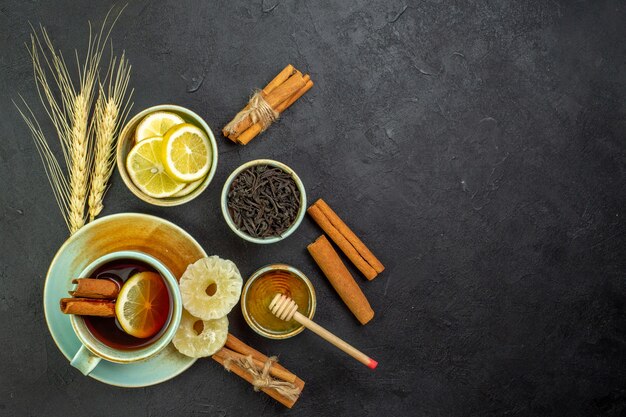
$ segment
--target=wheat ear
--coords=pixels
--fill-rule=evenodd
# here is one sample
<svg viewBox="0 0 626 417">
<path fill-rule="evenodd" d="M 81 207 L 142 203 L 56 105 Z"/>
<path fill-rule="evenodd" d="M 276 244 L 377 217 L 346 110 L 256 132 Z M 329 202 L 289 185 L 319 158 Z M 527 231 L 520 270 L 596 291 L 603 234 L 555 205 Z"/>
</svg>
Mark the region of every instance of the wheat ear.
<svg viewBox="0 0 626 417">
<path fill-rule="evenodd" d="M 69 152 L 70 164 L 69 174 L 70 180 L 69 213 L 70 233 L 74 233 L 85 224 L 85 217 L 84 213 L 88 186 L 90 167 L 89 143 L 90 137 L 88 133 L 90 101 L 83 91 L 76 98 L 74 102 L 71 135 L 71 143 Z"/>
<path fill-rule="evenodd" d="M 106 91 L 101 83 L 99 87 L 99 95 L 96 103 L 94 116 L 95 126 L 95 150 L 90 191 L 88 201 L 89 220 L 93 221 L 103 208 L 103 200 L 107 190 L 107 185 L 114 167 L 115 145 L 120 128 L 130 109 L 129 99 L 132 94 L 132 90 L 127 98 L 126 93 L 130 77 L 131 67 L 123 54 L 116 68 L 116 60 L 112 57 L 108 79 L 108 87 Z"/>
</svg>

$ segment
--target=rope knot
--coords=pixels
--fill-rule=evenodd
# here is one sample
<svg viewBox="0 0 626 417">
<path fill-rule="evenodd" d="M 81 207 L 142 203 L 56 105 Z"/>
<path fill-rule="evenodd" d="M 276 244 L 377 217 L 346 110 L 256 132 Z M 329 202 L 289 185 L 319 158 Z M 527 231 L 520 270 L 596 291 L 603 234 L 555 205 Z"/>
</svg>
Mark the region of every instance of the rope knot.
<svg viewBox="0 0 626 417">
<path fill-rule="evenodd" d="M 261 90 L 255 90 L 249 101 L 247 106 L 234 117 L 223 129 L 229 134 L 236 134 L 238 125 L 246 118 L 250 117 L 252 124 L 260 123 L 262 127 L 262 131 L 266 130 L 271 124 L 279 118 L 279 113 L 274 110 L 264 98 Z"/>
<path fill-rule="evenodd" d="M 240 358 L 226 358 L 224 361 L 224 368 L 229 371 L 233 363 L 248 372 L 253 378 L 252 383 L 256 392 L 263 388 L 271 388 L 275 390 L 286 398 L 292 401 L 296 400 L 300 394 L 300 389 L 292 383 L 276 379 L 270 376 L 269 372 L 272 365 L 278 361 L 276 356 L 269 357 L 265 362 L 263 368 L 259 369 L 255 366 L 251 355 Z"/>
</svg>

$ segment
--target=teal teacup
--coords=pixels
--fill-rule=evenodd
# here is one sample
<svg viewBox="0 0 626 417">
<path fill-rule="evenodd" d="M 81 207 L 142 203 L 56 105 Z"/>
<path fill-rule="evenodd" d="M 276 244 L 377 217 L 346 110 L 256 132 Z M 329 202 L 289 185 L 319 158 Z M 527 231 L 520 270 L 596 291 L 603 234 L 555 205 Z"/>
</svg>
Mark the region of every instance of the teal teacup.
<svg viewBox="0 0 626 417">
<path fill-rule="evenodd" d="M 84 375 L 88 375 L 98 364 L 103 359 L 111 362 L 122 363 L 130 363 L 145 360 L 157 354 L 170 343 L 180 323 L 182 312 L 182 300 L 177 280 L 165 265 L 154 257 L 138 251 L 131 251 L 127 250 L 110 253 L 97 259 L 86 267 L 79 277 L 90 277 L 92 273 L 105 264 L 118 260 L 138 261 L 151 267 L 161 275 L 168 290 L 171 304 L 168 319 L 158 338 L 146 346 L 134 349 L 117 349 L 109 346 L 92 334 L 82 316 L 71 315 L 70 320 L 75 333 L 82 345 L 71 361 L 71 365 L 80 370 Z"/>
</svg>

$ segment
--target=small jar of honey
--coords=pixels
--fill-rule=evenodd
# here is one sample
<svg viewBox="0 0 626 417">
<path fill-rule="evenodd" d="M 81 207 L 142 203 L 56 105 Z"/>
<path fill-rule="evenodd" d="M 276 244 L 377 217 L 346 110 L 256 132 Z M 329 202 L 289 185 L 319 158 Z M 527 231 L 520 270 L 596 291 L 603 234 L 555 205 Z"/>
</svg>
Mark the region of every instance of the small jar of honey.
<svg viewBox="0 0 626 417">
<path fill-rule="evenodd" d="M 295 320 L 285 321 L 279 319 L 271 313 L 268 306 L 278 292 L 291 298 L 297 303 L 299 312 L 312 320 L 316 307 L 316 298 L 314 289 L 308 278 L 299 270 L 289 265 L 283 264 L 272 264 L 261 268 L 254 272 L 247 281 L 242 291 L 241 302 L 242 313 L 249 326 L 260 335 L 273 339 L 283 339 L 291 337 L 303 331 L 304 327 Z"/>
</svg>

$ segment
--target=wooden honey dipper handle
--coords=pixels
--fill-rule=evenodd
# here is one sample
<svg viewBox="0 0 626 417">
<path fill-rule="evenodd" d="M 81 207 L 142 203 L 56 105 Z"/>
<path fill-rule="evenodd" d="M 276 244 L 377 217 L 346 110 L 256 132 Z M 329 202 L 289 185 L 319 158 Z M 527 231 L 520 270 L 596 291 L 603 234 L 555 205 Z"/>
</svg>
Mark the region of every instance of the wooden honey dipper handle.
<svg viewBox="0 0 626 417">
<path fill-rule="evenodd" d="M 346 342 L 316 323 L 311 320 L 297 311 L 298 305 L 290 298 L 281 294 L 276 294 L 269 306 L 270 311 L 278 318 L 287 321 L 293 319 L 298 322 L 324 339 L 370 368 L 374 370 L 379 363 L 366 355 Z"/>
</svg>

